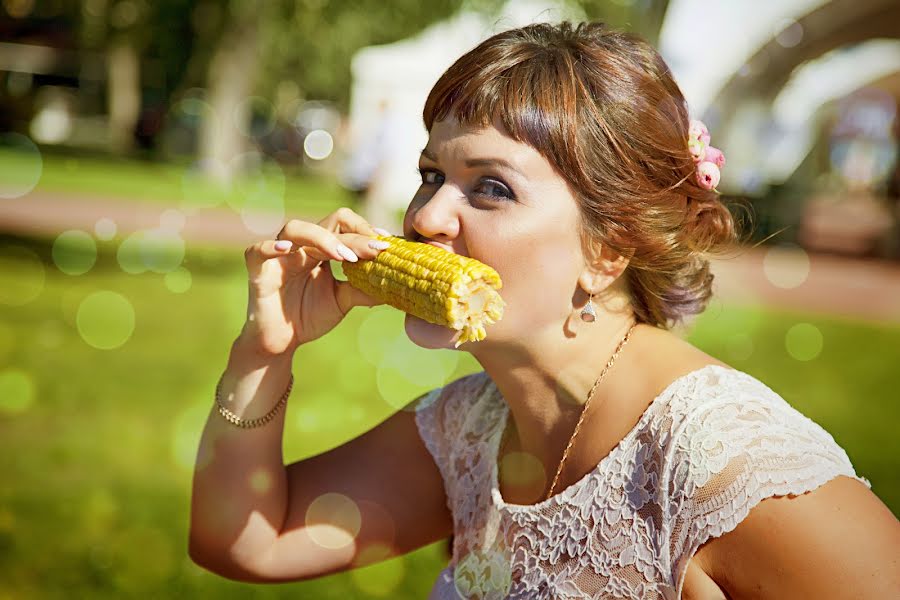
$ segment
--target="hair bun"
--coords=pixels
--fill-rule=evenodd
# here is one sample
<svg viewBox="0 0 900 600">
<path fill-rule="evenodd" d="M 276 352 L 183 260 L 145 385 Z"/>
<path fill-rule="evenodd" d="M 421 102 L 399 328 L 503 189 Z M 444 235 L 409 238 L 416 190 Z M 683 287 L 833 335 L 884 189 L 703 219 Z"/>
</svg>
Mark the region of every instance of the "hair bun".
<svg viewBox="0 0 900 600">
<path fill-rule="evenodd" d="M 704 253 L 713 252 L 721 248 L 729 246 L 737 242 L 737 235 L 734 217 L 728 208 L 722 201 L 716 192 L 701 190 L 696 195 L 688 198 L 688 210 L 683 229 L 683 239 L 696 252 Z"/>
</svg>

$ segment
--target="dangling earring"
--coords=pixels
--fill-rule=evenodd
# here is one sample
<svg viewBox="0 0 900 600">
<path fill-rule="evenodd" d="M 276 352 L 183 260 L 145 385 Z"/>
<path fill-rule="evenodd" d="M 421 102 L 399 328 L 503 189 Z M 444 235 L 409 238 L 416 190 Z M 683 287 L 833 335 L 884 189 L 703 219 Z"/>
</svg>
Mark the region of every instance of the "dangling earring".
<svg viewBox="0 0 900 600">
<path fill-rule="evenodd" d="M 593 306 L 592 301 L 593 294 L 591 294 L 588 304 L 583 308 L 580 314 L 583 321 L 590 323 L 594 322 L 596 318 L 596 314 Z"/>
</svg>

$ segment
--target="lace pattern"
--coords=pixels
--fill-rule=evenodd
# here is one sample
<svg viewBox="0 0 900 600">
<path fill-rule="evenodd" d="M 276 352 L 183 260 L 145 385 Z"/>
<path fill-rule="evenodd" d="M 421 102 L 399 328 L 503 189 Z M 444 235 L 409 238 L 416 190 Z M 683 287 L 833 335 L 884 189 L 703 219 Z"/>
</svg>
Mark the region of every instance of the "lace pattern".
<svg viewBox="0 0 900 600">
<path fill-rule="evenodd" d="M 840 474 L 855 478 L 872 488 L 868 480 L 857 476 L 845 452 L 823 428 L 791 407 L 784 399 L 749 374 L 716 365 L 707 366 L 674 380 L 647 408 L 635 426 L 591 472 L 553 497 L 531 506 L 505 503 L 499 491 L 496 462 L 499 439 L 508 418 L 508 405 L 485 372 L 470 375 L 427 394 L 415 409 L 420 433 L 442 474 L 454 523 L 453 557 L 435 582 L 430 599 L 480 598 L 486 600 L 509 598 L 587 598 L 680 599 L 687 564 L 700 545 L 735 528 L 758 502 L 769 496 L 808 492 Z"/>
</svg>

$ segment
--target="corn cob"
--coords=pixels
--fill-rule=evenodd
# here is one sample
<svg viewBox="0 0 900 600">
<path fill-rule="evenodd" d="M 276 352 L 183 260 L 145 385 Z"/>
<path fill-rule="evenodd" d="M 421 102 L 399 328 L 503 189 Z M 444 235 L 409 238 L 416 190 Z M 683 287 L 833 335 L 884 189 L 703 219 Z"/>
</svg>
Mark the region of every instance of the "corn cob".
<svg viewBox="0 0 900 600">
<path fill-rule="evenodd" d="M 380 251 L 374 259 L 354 262 L 342 261 L 342 267 L 349 283 L 358 289 L 392 306 L 429 322 L 457 330 L 455 348 L 467 341 L 480 341 L 486 337 L 485 325 L 494 323 L 502 318 L 505 303 L 497 292 L 502 286 L 499 274 L 492 268 L 472 258 L 459 255 L 431 245 L 407 240 L 403 237 L 378 235 L 377 239 L 389 242 L 391 247 Z"/>
</svg>

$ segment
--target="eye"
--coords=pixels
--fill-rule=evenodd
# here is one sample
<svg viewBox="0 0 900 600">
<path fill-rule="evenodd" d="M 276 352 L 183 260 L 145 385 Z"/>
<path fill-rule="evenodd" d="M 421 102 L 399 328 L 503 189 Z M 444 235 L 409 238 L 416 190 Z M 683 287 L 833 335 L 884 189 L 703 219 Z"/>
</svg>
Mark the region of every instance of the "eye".
<svg viewBox="0 0 900 600">
<path fill-rule="evenodd" d="M 429 175 L 433 175 L 440 176 L 440 173 L 432 169 L 422 168 L 416 168 L 416 172 L 420 175 L 422 179 L 422 183 L 426 185 L 431 185 L 436 184 L 439 182 L 426 180 Z"/>
<path fill-rule="evenodd" d="M 476 192 L 476 195 L 491 198 L 504 198 L 508 200 L 514 200 L 514 198 L 508 187 L 501 182 L 489 179 L 483 180 L 484 187 L 495 190 L 497 193 L 489 193 Z"/>
<path fill-rule="evenodd" d="M 515 197 L 506 184 L 500 181 L 493 179 L 482 179 L 475 189 L 473 193 L 477 196 L 491 200 L 503 199 L 514 201 Z M 416 171 L 422 179 L 422 185 L 434 185 L 441 186 L 444 182 L 444 177 L 441 172 L 433 169 L 419 168 L 417 166 Z"/>
</svg>

